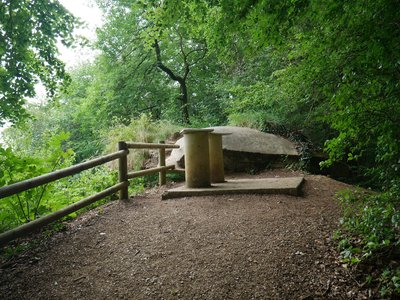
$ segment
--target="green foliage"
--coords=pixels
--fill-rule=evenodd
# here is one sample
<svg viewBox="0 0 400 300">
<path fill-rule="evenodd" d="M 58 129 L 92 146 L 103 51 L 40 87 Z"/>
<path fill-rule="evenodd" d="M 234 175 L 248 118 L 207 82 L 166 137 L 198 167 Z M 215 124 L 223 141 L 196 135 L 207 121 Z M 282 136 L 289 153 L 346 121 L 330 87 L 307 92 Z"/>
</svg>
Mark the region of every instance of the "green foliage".
<svg viewBox="0 0 400 300">
<path fill-rule="evenodd" d="M 43 149 L 42 144 L 46 137 L 53 132 L 65 131 L 71 133 L 68 142 L 71 149 L 75 152 L 76 162 L 101 154 L 103 151 L 103 146 L 99 132 L 108 126 L 111 122 L 101 102 L 103 98 L 97 98 L 92 89 L 97 89 L 98 85 L 95 81 L 97 68 L 91 65 L 84 65 L 71 72 L 71 84 L 66 91 L 57 98 L 42 104 L 30 104 L 25 107 L 31 118 L 19 123 L 18 126 L 11 127 L 4 131 L 3 135 L 3 139 L 7 145 L 11 146 L 14 151 L 28 155 L 34 154 L 39 149 Z"/>
<path fill-rule="evenodd" d="M 167 173 L 167 180 L 169 180 L 175 182 L 180 182 L 185 181 L 185 178 L 184 173 L 173 172 L 171 173 Z"/>
<path fill-rule="evenodd" d="M 81 200 L 94 194 L 100 192 L 113 185 L 118 181 L 118 176 L 117 172 L 104 165 L 102 165 L 82 172 L 73 176 L 60 180 L 55 183 L 56 188 L 51 198 L 48 203 L 52 211 L 55 211 Z M 81 209 L 81 211 L 86 211 L 105 203 L 112 199 L 116 199 L 116 196 L 109 196 L 85 208 Z M 69 215 L 71 219 L 80 213 L 80 210 Z"/>
<path fill-rule="evenodd" d="M 59 100 L 47 104 L 45 109 L 49 112 L 44 118 L 42 117 L 43 122 L 54 128 L 58 128 L 70 132 L 71 136 L 69 142 L 76 155 L 76 161 L 79 162 L 102 153 L 103 149 L 99 132 L 105 128 L 110 124 L 108 112 L 106 111 L 104 102 L 109 95 L 103 91 L 107 89 L 107 85 L 100 86 L 99 81 L 106 82 L 103 77 L 98 78 L 102 71 L 100 66 L 90 64 L 81 66 L 71 72 L 71 83 L 65 93 L 61 94 Z"/>
<path fill-rule="evenodd" d="M 27 97 L 33 97 L 35 93 L 34 85 L 40 81 L 45 85 L 49 94 L 53 95 L 56 89 L 67 76 L 64 69 L 64 63 L 57 58 L 57 42 L 61 42 L 65 45 L 71 45 L 72 39 L 71 35 L 76 22 L 74 17 L 57 1 L 2 0 L 0 4 L 0 98 L 0 126 L 7 120 L 14 123 L 27 116 L 23 106 Z"/>
<path fill-rule="evenodd" d="M 165 140 L 179 130 L 179 127 L 168 121 L 162 120 L 156 121 L 152 120 L 150 115 L 146 114 L 142 114 L 139 119 L 133 119 L 128 126 L 120 124 L 115 126 L 104 133 L 105 145 L 105 149 L 106 153 L 110 153 L 116 151 L 116 146 L 119 141 L 135 142 L 156 143 L 161 140 Z M 128 168 L 140 169 L 142 166 L 145 160 L 150 158 L 150 152 L 147 150 L 130 150 L 130 154 L 128 156 Z M 115 164 L 114 168 L 116 168 Z"/>
<path fill-rule="evenodd" d="M 375 270 L 373 274 L 368 274 L 366 281 L 370 284 L 376 284 L 380 286 L 380 290 L 381 296 L 389 296 L 400 295 L 400 287 L 399 283 L 400 265 L 396 258 L 400 253 L 400 246 L 399 242 L 400 238 L 400 198 L 398 192 L 394 190 L 380 194 L 367 194 L 359 192 L 354 192 L 346 190 L 339 193 L 339 199 L 343 209 L 342 225 L 344 232 L 338 235 L 339 243 L 339 248 L 344 261 L 352 265 L 373 265 Z"/>
<path fill-rule="evenodd" d="M 337 50 L 335 57 L 337 66 L 340 62 L 341 70 L 337 75 L 340 79 L 329 103 L 332 108 L 327 120 L 340 134 L 335 138 L 327 142 L 326 147 L 330 154 L 331 160 L 340 158 L 358 162 L 363 166 L 365 174 L 369 176 L 376 182 L 380 188 L 388 189 L 393 185 L 392 178 L 399 179 L 398 173 L 400 150 L 399 146 L 400 142 L 400 103 L 398 99 L 400 88 L 398 81 L 399 38 L 400 28 L 394 24 L 399 17 L 395 11 L 398 4 L 396 1 L 367 1 L 362 4 L 357 2 L 345 5 L 341 8 L 337 8 L 341 13 L 337 30 L 343 31 L 336 43 L 348 46 Z"/>
<path fill-rule="evenodd" d="M 46 115 L 48 107 L 40 107 L 35 112 L 38 120 L 29 120 L 20 126 L 7 129 L 5 133 L 5 140 L 14 147 L 13 152 L 10 148 L 4 149 L 0 148 L 0 187 L 31 178 L 69 166 L 74 162 L 75 154 L 69 146 L 70 134 L 62 131 L 58 133 L 47 128 L 45 122 L 40 118 L 41 114 Z M 105 166 L 100 166 L 60 180 L 0 200 L 0 232 L 4 231 L 60 209 L 75 202 L 101 191 L 117 183 L 117 172 Z M 135 193 L 143 189 L 143 184 L 139 182 L 130 188 L 131 193 Z M 109 200 L 109 197 L 90 206 L 95 207 Z M 50 118 L 48 125 L 54 124 Z M 77 212 L 70 215 L 70 217 L 76 216 Z M 54 131 L 59 126 L 55 126 Z"/>
<path fill-rule="evenodd" d="M 145 1 L 115 1 L 97 0 L 107 17 L 105 25 L 99 32 L 98 47 L 102 50 L 101 61 L 107 70 L 106 80 L 110 96 L 106 101 L 107 105 L 114 115 L 124 113 L 122 121 L 127 125 L 132 118 L 137 118 L 141 112 L 150 112 L 155 119 L 166 119 L 171 120 L 175 123 L 190 123 L 214 125 L 224 121 L 223 107 L 221 96 L 216 86 L 221 68 L 221 64 L 209 50 L 205 42 L 201 24 L 192 17 L 194 7 L 173 1 L 166 3 L 155 1 L 149 3 Z M 193 26 L 192 22 L 196 22 L 197 26 Z"/>
<path fill-rule="evenodd" d="M 23 223 L 25 223 L 47 214 L 53 212 L 101 191 L 113 185 L 117 182 L 117 172 L 112 170 L 106 166 L 101 166 L 87 170 L 73 176 L 36 188 L 2 199 L 0 203 L 0 232 L 6 231 Z M 53 150 L 47 158 L 19 157 L 12 153 L 10 148 L 6 149 L 0 149 L 1 167 L 0 186 L 6 185 L 43 174 L 70 165 L 73 153 L 70 150 L 64 151 L 55 148 L 55 140 L 60 140 L 60 136 L 49 143 Z M 132 181 L 130 191 L 132 195 L 143 190 L 143 183 Z M 100 205 L 112 199 L 111 196 L 97 202 L 81 210 L 85 211 Z M 76 216 L 79 212 L 76 212 L 69 215 L 70 218 Z M 55 165 L 49 165 L 55 161 Z"/>
<path fill-rule="evenodd" d="M 35 117 L 18 126 L 7 129 L 4 134 L 4 141 L 13 147 L 13 152 L 10 148 L 1 150 L 0 186 L 6 185 L 46 173 L 71 165 L 76 155 L 69 146 L 71 142 L 71 135 L 64 132 L 57 133 L 57 128 L 69 128 L 70 121 L 58 110 L 64 105 L 60 102 L 59 106 L 52 104 L 37 106 L 31 106 L 30 110 Z M 19 194 L 5 199 L 0 203 L 0 230 L 4 231 L 49 213 L 60 209 L 77 201 L 101 191 L 117 182 L 117 171 L 111 169 L 111 166 L 102 166 L 78 174 Z M 116 144 L 120 140 L 150 142 L 156 142 L 172 135 L 179 128 L 166 121 L 152 121 L 149 115 L 144 114 L 137 120 L 133 120 L 129 126 L 117 125 L 104 135 L 109 143 L 109 151 L 114 153 Z M 150 178 L 137 178 L 130 181 L 129 194 L 134 195 L 141 192 L 145 186 L 151 186 L 156 180 Z M 131 164 L 137 166 L 142 163 L 144 158 L 149 158 L 149 152 L 137 151 L 132 151 Z M 95 203 L 85 210 L 109 201 L 110 197 Z M 79 211 L 68 216 L 73 218 Z M 66 113 L 72 112 L 72 117 L 75 113 L 70 110 Z M 85 142 L 80 140 L 74 142 Z"/>
<path fill-rule="evenodd" d="M 241 113 L 233 113 L 228 116 L 228 125 L 234 126 L 245 127 L 253 128 L 258 130 L 262 129 L 265 122 L 264 116 L 263 112 L 259 112 L 248 111 Z"/>
<path fill-rule="evenodd" d="M 63 144 L 68 137 L 68 134 L 61 132 L 50 137 L 46 142 L 42 152 L 36 156 L 18 155 L 12 152 L 11 148 L 4 149 L 0 147 L 0 186 L 4 186 L 27 179 L 35 177 L 70 165 L 73 159 L 73 152 L 69 149 L 65 149 Z M 0 211 L 0 230 L 4 230 L 35 219 L 49 212 L 49 207 L 47 203 L 54 191 L 54 184 L 47 184 L 3 199 L 0 203 L 1 210 Z"/>
<path fill-rule="evenodd" d="M 32 115 L 32 118 L 19 123 L 18 126 L 14 126 L 6 129 L 2 134 L 2 137 L 6 145 L 12 148 L 14 153 L 20 156 L 37 156 L 39 157 L 58 156 L 62 157 L 63 155 L 60 151 L 56 152 L 48 152 L 51 151 L 56 151 L 56 149 L 63 149 L 70 148 L 69 140 L 71 136 L 58 122 L 62 122 L 59 119 L 61 113 L 54 110 L 51 105 L 29 105 L 27 108 L 28 112 Z M 49 146 L 54 146 L 54 149 L 47 147 Z"/>
</svg>

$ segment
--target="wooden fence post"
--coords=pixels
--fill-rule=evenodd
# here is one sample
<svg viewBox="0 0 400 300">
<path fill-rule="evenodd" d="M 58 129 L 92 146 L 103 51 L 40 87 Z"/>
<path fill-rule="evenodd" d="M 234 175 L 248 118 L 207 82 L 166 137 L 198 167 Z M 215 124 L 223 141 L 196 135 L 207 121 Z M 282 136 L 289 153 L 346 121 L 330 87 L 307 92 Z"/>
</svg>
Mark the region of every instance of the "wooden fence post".
<svg viewBox="0 0 400 300">
<path fill-rule="evenodd" d="M 165 166 L 166 165 L 165 158 L 165 148 L 159 148 L 159 161 L 158 166 L 161 167 Z M 163 170 L 159 172 L 159 185 L 161 186 L 166 184 L 166 170 Z M 165 144 L 165 141 L 159 141 L 160 144 Z"/>
<path fill-rule="evenodd" d="M 128 175 L 127 156 L 129 152 L 129 150 L 127 154 L 119 158 L 119 181 L 120 183 L 125 182 L 127 183 L 126 186 L 121 189 L 119 195 L 119 199 L 122 200 L 127 200 L 129 199 L 128 186 L 129 186 Z M 119 142 L 118 143 L 118 149 L 121 150 L 128 150 L 128 149 L 126 142 L 121 141 Z"/>
</svg>

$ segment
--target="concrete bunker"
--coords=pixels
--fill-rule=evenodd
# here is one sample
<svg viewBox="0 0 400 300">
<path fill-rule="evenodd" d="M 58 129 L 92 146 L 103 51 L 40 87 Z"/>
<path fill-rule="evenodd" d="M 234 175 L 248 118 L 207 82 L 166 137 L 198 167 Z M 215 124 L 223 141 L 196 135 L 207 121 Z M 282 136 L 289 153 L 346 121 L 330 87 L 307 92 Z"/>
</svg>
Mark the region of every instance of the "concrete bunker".
<svg viewBox="0 0 400 300">
<path fill-rule="evenodd" d="M 261 132 L 255 129 L 231 126 L 215 126 L 206 129 L 212 129 L 213 134 L 221 134 L 222 140 L 223 162 L 225 171 L 230 172 L 237 172 L 253 170 L 260 170 L 269 167 L 283 167 L 288 163 L 299 160 L 299 154 L 294 143 L 284 138 L 271 134 Z M 176 143 L 181 147 L 178 149 L 173 149 L 167 160 L 167 164 L 175 164 L 175 168 L 179 170 L 185 169 L 185 160 L 184 155 L 185 147 L 183 138 L 179 138 Z"/>
</svg>

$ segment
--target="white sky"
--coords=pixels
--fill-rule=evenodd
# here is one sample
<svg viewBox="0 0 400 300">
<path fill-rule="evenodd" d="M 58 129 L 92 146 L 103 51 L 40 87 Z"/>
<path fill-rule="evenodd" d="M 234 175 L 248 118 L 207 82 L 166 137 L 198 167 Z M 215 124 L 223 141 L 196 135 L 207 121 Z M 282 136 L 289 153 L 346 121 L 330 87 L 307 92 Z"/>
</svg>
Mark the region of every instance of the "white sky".
<svg viewBox="0 0 400 300">
<path fill-rule="evenodd" d="M 83 36 L 93 42 L 96 38 L 96 29 L 102 25 L 102 15 L 100 10 L 95 3 L 94 0 L 59 0 L 59 2 L 73 14 L 86 24 L 82 28 L 76 29 L 75 34 Z M 88 47 L 84 48 L 80 47 L 69 49 L 60 44 L 59 46 L 60 54 L 60 58 L 66 63 L 68 70 L 82 63 L 89 61 L 94 58 L 95 52 Z"/>
</svg>

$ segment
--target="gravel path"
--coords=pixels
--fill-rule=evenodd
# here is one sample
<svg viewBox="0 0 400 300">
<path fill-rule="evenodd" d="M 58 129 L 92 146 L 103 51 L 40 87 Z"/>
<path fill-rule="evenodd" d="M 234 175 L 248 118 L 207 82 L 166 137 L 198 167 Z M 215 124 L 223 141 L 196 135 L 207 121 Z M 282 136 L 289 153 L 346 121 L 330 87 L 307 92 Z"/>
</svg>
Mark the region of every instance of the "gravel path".
<svg viewBox="0 0 400 300">
<path fill-rule="evenodd" d="M 40 247 L 4 264 L 0 270 L 0 294 L 2 299 L 358 299 L 363 298 L 347 270 L 340 264 L 332 236 L 337 227 L 340 214 L 334 198 L 335 192 L 349 186 L 322 176 L 305 175 L 304 197 L 277 195 L 238 195 L 197 197 L 160 201 L 162 189 L 152 189 L 126 203 L 117 201 L 85 214 L 68 224 L 68 229 L 55 235 Z M 284 171 L 269 171 L 254 177 L 281 176 L 298 176 L 299 173 Z"/>
</svg>

